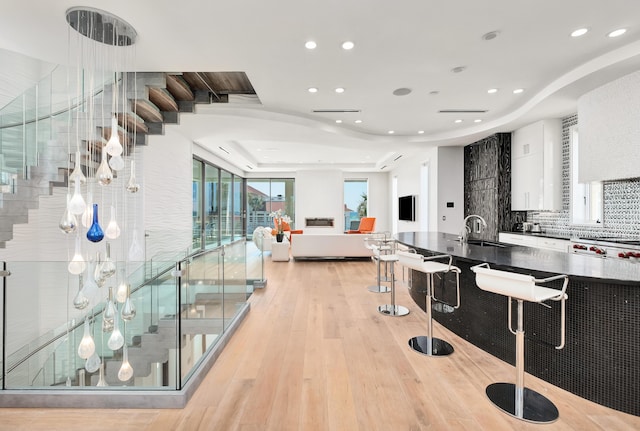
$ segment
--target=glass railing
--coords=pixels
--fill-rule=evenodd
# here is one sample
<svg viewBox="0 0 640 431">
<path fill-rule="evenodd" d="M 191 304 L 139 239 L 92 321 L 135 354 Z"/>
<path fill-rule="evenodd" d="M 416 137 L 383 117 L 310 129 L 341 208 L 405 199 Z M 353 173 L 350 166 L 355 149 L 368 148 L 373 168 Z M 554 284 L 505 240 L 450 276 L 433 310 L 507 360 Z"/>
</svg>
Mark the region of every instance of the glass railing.
<svg viewBox="0 0 640 431">
<path fill-rule="evenodd" d="M 243 240 L 221 247 L 192 254 L 178 260 L 155 260 L 142 263 L 127 277 L 131 285 L 130 299 L 136 311 L 134 319 L 125 322 L 121 316 L 123 305 L 114 300 L 118 314 L 112 327 L 104 324 L 108 283 L 99 289 L 99 301 L 91 308 L 76 310 L 72 305 L 79 286 L 56 287 L 67 270 L 67 262 L 10 262 L 5 264 L 11 275 L 4 278 L 4 309 L 3 368 L 2 389 L 101 388 L 99 383 L 106 383 L 110 389 L 119 388 L 126 390 L 173 390 L 182 388 L 244 307 L 253 290 L 246 268 L 260 264 L 247 261 L 257 258 L 247 253 L 248 244 Z M 133 378 L 122 380 L 119 375 L 123 368 L 125 347 L 111 348 L 116 326 L 125 339 L 127 362 L 133 370 Z M 79 356 L 79 349 L 86 331 L 91 335 L 95 346 L 95 354 L 84 359 Z M 25 344 L 24 339 L 34 340 Z"/>
</svg>

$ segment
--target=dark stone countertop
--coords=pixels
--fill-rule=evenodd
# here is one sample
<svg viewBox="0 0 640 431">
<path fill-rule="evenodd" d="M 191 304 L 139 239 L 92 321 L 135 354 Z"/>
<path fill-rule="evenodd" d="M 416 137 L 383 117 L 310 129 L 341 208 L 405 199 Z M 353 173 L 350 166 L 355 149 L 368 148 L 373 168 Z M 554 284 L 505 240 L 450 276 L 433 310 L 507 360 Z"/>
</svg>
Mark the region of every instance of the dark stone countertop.
<svg viewBox="0 0 640 431">
<path fill-rule="evenodd" d="M 470 244 L 464 244 L 458 241 L 456 235 L 436 232 L 402 232 L 394 236 L 399 242 L 412 248 L 426 250 L 437 253 L 448 254 L 457 257 L 513 268 L 536 271 L 602 280 L 618 284 L 627 284 L 640 287 L 640 262 L 633 262 L 621 259 L 596 257 L 564 252 L 547 250 L 514 245 L 508 245 L 504 248 L 498 247 L 486 247 Z"/>
<path fill-rule="evenodd" d="M 549 238 L 569 241 L 571 238 L 570 236 L 550 233 L 542 232 L 537 233 L 531 232 L 514 232 L 504 231 L 499 233 L 501 233 L 517 235 L 526 236 L 536 237 Z"/>
</svg>

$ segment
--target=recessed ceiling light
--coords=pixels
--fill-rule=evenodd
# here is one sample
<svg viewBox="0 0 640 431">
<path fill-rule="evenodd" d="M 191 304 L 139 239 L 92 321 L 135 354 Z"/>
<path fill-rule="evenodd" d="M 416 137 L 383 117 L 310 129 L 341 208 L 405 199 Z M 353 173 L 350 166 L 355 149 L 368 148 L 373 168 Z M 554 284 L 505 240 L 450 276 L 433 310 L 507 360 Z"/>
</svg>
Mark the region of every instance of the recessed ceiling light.
<svg viewBox="0 0 640 431">
<path fill-rule="evenodd" d="M 344 88 L 340 87 L 339 87 L 335 89 L 335 92 L 338 93 L 342 93 L 346 90 Z"/>
<path fill-rule="evenodd" d="M 460 123 L 464 120 L 460 119 L 457 119 L 453 122 L 458 123 Z"/>
<path fill-rule="evenodd" d="M 339 124 L 342 123 L 342 120 L 339 119 L 337 120 L 334 121 Z"/>
<path fill-rule="evenodd" d="M 458 73 L 462 72 L 467 69 L 466 68 L 465 66 L 457 66 L 450 70 L 454 73 Z"/>
<path fill-rule="evenodd" d="M 607 36 L 611 38 L 617 37 L 623 35 L 626 31 L 626 29 L 622 28 L 623 29 L 618 29 L 613 31 L 609 33 L 608 34 Z"/>
<path fill-rule="evenodd" d="M 362 123 L 362 120 L 356 120 L 354 121 L 357 125 L 358 124 Z"/>
<path fill-rule="evenodd" d="M 310 50 L 312 50 L 316 48 L 317 46 L 316 42 L 314 41 L 308 41 L 305 43 L 305 47 Z"/>
<path fill-rule="evenodd" d="M 308 87 L 308 92 L 312 93 L 316 93 L 318 92 L 318 88 L 314 87 L 310 87 L 309 89 Z"/>
<path fill-rule="evenodd" d="M 398 88 L 393 91 L 393 95 L 398 96 L 404 96 L 410 94 L 412 90 L 408 88 Z"/>
<path fill-rule="evenodd" d="M 388 134 L 393 134 L 396 132 L 394 130 L 390 130 L 389 129 Z"/>
<path fill-rule="evenodd" d="M 353 49 L 355 45 L 354 44 L 352 41 L 346 41 L 342 44 L 342 48 L 345 50 L 349 50 Z"/>
<path fill-rule="evenodd" d="M 524 89 L 520 88 L 513 90 L 513 94 L 519 94 L 523 93 Z"/>
<path fill-rule="evenodd" d="M 424 130 L 420 130 L 416 133 L 420 134 L 424 134 L 426 132 Z"/>
<path fill-rule="evenodd" d="M 571 34 L 571 37 L 578 37 L 583 35 L 587 33 L 589 29 L 585 28 L 575 29 Z"/>
<path fill-rule="evenodd" d="M 479 123 L 482 122 L 482 119 L 475 119 L 474 121 L 475 123 Z"/>
<path fill-rule="evenodd" d="M 496 88 L 492 88 L 487 91 L 490 94 L 494 94 L 498 92 L 498 89 Z"/>
</svg>

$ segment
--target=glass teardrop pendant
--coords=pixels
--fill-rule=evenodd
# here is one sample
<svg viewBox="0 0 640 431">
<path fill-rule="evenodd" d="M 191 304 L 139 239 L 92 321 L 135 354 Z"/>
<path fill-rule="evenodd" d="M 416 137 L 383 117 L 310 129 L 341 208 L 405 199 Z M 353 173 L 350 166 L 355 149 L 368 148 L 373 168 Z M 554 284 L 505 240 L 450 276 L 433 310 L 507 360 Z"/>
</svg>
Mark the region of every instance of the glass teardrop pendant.
<svg viewBox="0 0 640 431">
<path fill-rule="evenodd" d="M 93 351 L 95 352 L 85 361 L 85 368 L 87 372 L 92 373 L 97 372 L 101 364 L 101 360 L 97 353 L 98 352 Z"/>
<path fill-rule="evenodd" d="M 117 302 L 122 303 L 126 301 L 128 289 L 128 285 L 123 273 L 123 277 L 120 284 L 117 286 L 115 297 Z"/>
<path fill-rule="evenodd" d="M 69 209 L 69 205 L 70 197 L 71 196 L 67 195 L 67 204 L 65 210 L 61 219 L 59 225 L 60 230 L 64 233 L 71 233 L 76 231 L 77 227 L 77 219 Z"/>
<path fill-rule="evenodd" d="M 131 165 L 130 173 L 130 177 L 126 187 L 127 191 L 131 193 L 135 193 L 139 191 L 140 187 L 136 180 L 135 171 L 135 161 L 131 159 L 130 167 Z"/>
<path fill-rule="evenodd" d="M 96 385 L 98 387 L 104 387 L 109 386 L 106 381 L 105 377 L 104 376 L 104 363 L 101 363 L 99 369 L 99 377 L 98 381 Z"/>
<path fill-rule="evenodd" d="M 93 274 L 94 274 L 94 279 L 99 288 L 104 286 L 106 280 L 101 274 L 102 262 L 100 252 L 97 252 L 95 266 Z"/>
<path fill-rule="evenodd" d="M 113 288 L 109 287 L 109 291 L 108 298 L 103 311 L 103 321 L 102 326 L 103 332 L 109 332 L 113 330 L 114 326 L 114 319 L 116 311 L 115 306 L 113 302 L 113 296 L 112 289 Z"/>
<path fill-rule="evenodd" d="M 84 330 L 83 337 L 79 345 L 78 350 L 78 354 L 80 358 L 84 359 L 88 359 L 95 351 L 95 344 L 90 332 L 89 320 L 86 316 L 84 324 Z"/>
<path fill-rule="evenodd" d="M 131 298 L 130 292 L 130 288 L 128 285 L 127 292 L 127 296 L 122 308 L 121 313 L 122 319 L 125 321 L 130 321 L 134 319 L 136 315 L 136 309 Z"/>
<path fill-rule="evenodd" d="M 111 259 L 110 254 L 110 244 L 106 242 L 106 255 L 105 259 L 102 263 L 100 273 L 101 277 L 106 279 L 113 276 L 116 272 L 116 266 Z"/>
<path fill-rule="evenodd" d="M 117 222 L 116 217 L 116 210 L 114 206 L 111 206 L 111 218 L 105 232 L 106 237 L 110 239 L 117 239 L 120 235 L 121 231 Z"/>
<path fill-rule="evenodd" d="M 107 143 L 105 148 L 107 153 L 111 156 L 118 156 L 123 153 L 123 148 L 120 142 L 118 130 L 118 123 L 117 116 L 115 113 L 111 120 L 111 134 L 110 138 Z"/>
<path fill-rule="evenodd" d="M 69 181 L 73 181 L 77 182 L 84 183 L 86 182 L 86 178 L 82 170 L 80 160 L 80 151 L 76 151 L 75 158 L 75 165 L 74 169 L 70 175 L 69 176 Z"/>
<path fill-rule="evenodd" d="M 78 275 L 82 273 L 86 268 L 86 264 L 81 252 L 80 240 L 80 236 L 76 236 L 75 243 L 75 250 L 74 255 L 72 259 L 68 265 L 68 270 L 70 274 Z"/>
<path fill-rule="evenodd" d="M 129 249 L 128 256 L 130 262 L 142 262 L 144 258 L 143 250 L 139 243 L 138 238 L 138 231 L 134 228 L 132 232 L 132 241 Z"/>
<path fill-rule="evenodd" d="M 86 208 L 86 203 L 82 196 L 80 189 L 80 181 L 75 181 L 74 193 L 71 199 L 68 204 L 68 208 L 71 213 L 75 215 L 82 215 Z"/>
<path fill-rule="evenodd" d="M 113 170 L 118 171 L 123 169 L 125 165 L 124 159 L 119 155 L 115 156 L 112 156 L 109 160 L 109 165 Z"/>
<path fill-rule="evenodd" d="M 84 280 L 84 284 L 82 288 L 85 296 L 89 301 L 89 303 L 96 303 L 98 294 L 98 290 L 99 288 L 94 278 L 95 262 L 90 261 L 87 265 L 86 275 Z"/>
<path fill-rule="evenodd" d="M 93 204 L 93 222 L 91 226 L 88 230 L 86 235 L 88 240 L 92 242 L 97 242 L 101 241 L 104 237 L 104 233 L 102 229 L 99 224 L 98 217 L 98 204 Z"/>
<path fill-rule="evenodd" d="M 128 360 L 128 352 L 127 347 L 125 344 L 123 347 L 123 362 L 119 370 L 118 375 L 118 380 L 125 382 L 129 380 L 133 377 L 133 369 L 130 364 Z"/>
<path fill-rule="evenodd" d="M 102 159 L 100 165 L 96 172 L 96 178 L 99 184 L 103 186 L 109 185 L 113 179 L 113 175 L 111 170 L 108 164 L 107 158 L 107 154 L 105 148 L 103 148 L 102 153 Z"/>
<path fill-rule="evenodd" d="M 115 351 L 119 349 L 123 346 L 124 342 L 124 338 L 122 334 L 119 329 L 119 319 L 116 314 L 114 317 L 114 324 L 112 332 L 107 344 L 110 349 Z M 116 312 L 117 314 L 117 309 Z"/>
<path fill-rule="evenodd" d="M 85 308 L 89 305 L 89 299 L 85 295 L 83 289 L 83 278 L 81 274 L 79 277 L 79 288 L 77 293 L 73 301 L 73 305 L 75 309 L 81 310 Z"/>
<path fill-rule="evenodd" d="M 91 202 L 93 201 L 91 192 L 87 192 L 87 202 L 88 202 L 82 215 L 82 223 L 84 227 L 89 228 L 91 225 L 93 221 L 93 205 Z"/>
</svg>

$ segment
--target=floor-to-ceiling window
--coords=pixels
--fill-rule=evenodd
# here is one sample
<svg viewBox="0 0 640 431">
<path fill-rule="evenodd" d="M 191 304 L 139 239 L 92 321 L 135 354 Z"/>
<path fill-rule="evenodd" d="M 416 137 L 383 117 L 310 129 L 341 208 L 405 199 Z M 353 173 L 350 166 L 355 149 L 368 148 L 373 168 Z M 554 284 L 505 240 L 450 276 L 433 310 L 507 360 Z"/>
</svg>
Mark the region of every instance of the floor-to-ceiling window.
<svg viewBox="0 0 640 431">
<path fill-rule="evenodd" d="M 203 165 L 202 161 L 194 159 L 193 162 L 192 198 L 193 206 L 192 204 L 193 233 L 192 237 L 193 241 L 193 248 L 196 249 L 201 248 L 202 244 L 202 238 L 203 234 L 202 227 L 203 226 L 202 221 L 202 177 Z"/>
<path fill-rule="evenodd" d="M 368 181 L 365 179 L 346 179 L 344 182 L 344 230 L 357 229 L 361 218 L 367 216 L 368 210 Z"/>
<path fill-rule="evenodd" d="M 244 179 L 220 168 L 209 164 L 205 161 L 194 158 L 193 165 L 193 247 L 197 249 L 210 246 L 216 246 L 245 237 L 245 226 L 244 219 L 245 209 L 244 205 L 245 199 Z"/>
<path fill-rule="evenodd" d="M 248 235 L 252 234 L 256 227 L 261 226 L 273 226 L 273 220 L 269 214 L 280 209 L 283 215 L 289 216 L 292 220 L 291 225 L 292 229 L 295 229 L 295 194 L 294 189 L 295 183 L 295 179 L 266 179 L 248 179 L 246 189 L 247 229 L 246 231 Z"/>
<path fill-rule="evenodd" d="M 205 164 L 204 205 L 204 210 L 206 215 L 205 234 L 205 246 L 214 245 L 220 244 L 219 228 L 220 222 L 219 199 L 219 181 L 220 169 L 211 165 Z"/>
</svg>

